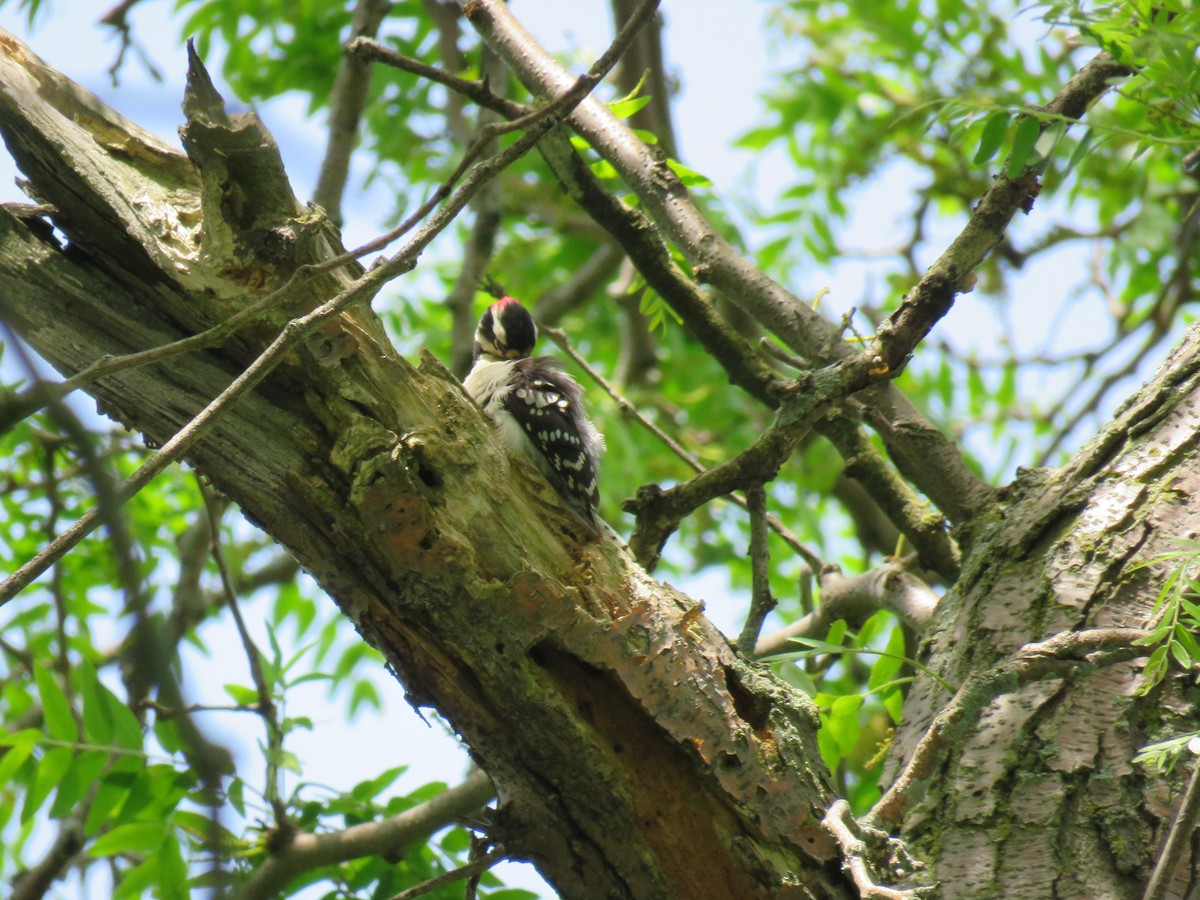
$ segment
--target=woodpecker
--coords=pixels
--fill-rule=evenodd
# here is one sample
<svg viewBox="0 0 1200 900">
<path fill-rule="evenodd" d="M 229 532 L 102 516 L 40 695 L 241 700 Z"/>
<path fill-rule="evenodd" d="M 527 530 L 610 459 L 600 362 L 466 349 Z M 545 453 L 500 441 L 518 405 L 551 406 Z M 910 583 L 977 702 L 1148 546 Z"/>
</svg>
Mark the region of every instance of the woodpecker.
<svg viewBox="0 0 1200 900">
<path fill-rule="evenodd" d="M 473 367 L 463 383 L 468 393 L 496 424 L 500 440 L 511 458 L 520 465 L 531 460 L 567 504 L 593 525 L 599 497 L 597 482 L 599 452 L 603 449 L 603 439 L 583 410 L 583 390 L 555 358 L 531 356 L 537 339 L 537 327 L 530 313 L 518 299 L 503 295 L 483 313 L 475 333 Z"/>
</svg>

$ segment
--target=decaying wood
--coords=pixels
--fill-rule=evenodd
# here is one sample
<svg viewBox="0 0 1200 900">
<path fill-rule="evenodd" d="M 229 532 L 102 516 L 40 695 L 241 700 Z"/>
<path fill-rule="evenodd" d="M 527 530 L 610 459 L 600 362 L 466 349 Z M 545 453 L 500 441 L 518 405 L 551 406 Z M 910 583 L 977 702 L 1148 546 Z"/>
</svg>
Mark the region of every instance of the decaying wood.
<svg viewBox="0 0 1200 900">
<path fill-rule="evenodd" d="M 816 714 L 804 698 L 739 656 L 691 600 L 645 576 L 616 540 L 592 541 L 541 486 L 499 477 L 507 465 L 482 418 L 438 362 L 425 354 L 416 367 L 395 355 L 372 311 L 356 307 L 305 343 L 197 445 L 187 460 L 292 552 L 397 672 L 414 703 L 434 706 L 459 730 L 500 791 L 503 844 L 534 860 L 565 897 L 846 896 L 847 887 L 820 821 L 830 800 L 815 745 Z M 99 358 L 158 346 L 203 329 L 284 284 L 298 268 L 341 252 L 334 229 L 294 199 L 271 137 L 253 114 L 229 118 L 201 66 L 194 66 L 185 101 L 184 154 L 147 134 L 62 77 L 7 34 L 0 39 L 0 127 L 37 200 L 55 208 L 51 219 L 66 243 L 8 213 L 0 213 L 0 267 L 4 317 L 63 374 L 73 373 Z M 221 347 L 106 377 L 89 388 L 104 412 L 161 444 L 228 384 L 289 319 L 336 294 L 362 272 L 351 265 L 303 282 L 285 303 Z"/>
</svg>

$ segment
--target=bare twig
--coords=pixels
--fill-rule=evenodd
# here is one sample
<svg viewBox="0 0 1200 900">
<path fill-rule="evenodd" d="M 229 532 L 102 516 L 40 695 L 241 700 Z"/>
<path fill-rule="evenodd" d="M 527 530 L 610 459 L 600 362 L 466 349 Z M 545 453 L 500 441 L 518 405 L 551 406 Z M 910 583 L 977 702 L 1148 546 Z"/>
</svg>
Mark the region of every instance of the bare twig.
<svg viewBox="0 0 1200 900">
<path fill-rule="evenodd" d="M 153 79 L 159 83 L 163 80 L 161 72 L 154 65 L 149 56 L 134 39 L 132 29 L 128 19 L 129 13 L 143 0 L 121 0 L 99 19 L 99 23 L 113 28 L 119 36 L 120 44 L 117 57 L 107 71 L 115 88 L 119 81 L 118 77 L 126 55 L 130 49 L 135 51 Z"/>
<path fill-rule="evenodd" d="M 87 812 L 77 812 L 60 823 L 54 840 L 40 861 L 28 869 L 18 872 L 12 879 L 12 891 L 9 900 L 42 900 L 50 890 L 55 880 L 62 876 L 67 867 L 84 846 L 83 819 Z"/>
<path fill-rule="evenodd" d="M 338 831 L 318 833 L 296 832 L 289 843 L 276 851 L 256 868 L 247 880 L 231 892 L 231 900 L 264 900 L 275 895 L 298 874 L 324 866 L 372 855 L 393 856 L 402 852 L 405 847 L 425 839 L 437 830 L 479 810 L 496 794 L 487 774 L 478 769 L 458 785 L 395 816 L 354 826 Z"/>
<path fill-rule="evenodd" d="M 624 258 L 621 248 L 609 240 L 603 240 L 587 261 L 577 268 L 569 279 L 537 297 L 537 315 L 539 323 L 553 326 L 557 324 L 566 313 L 584 303 L 597 291 L 611 280 Z"/>
<path fill-rule="evenodd" d="M 98 519 L 106 525 L 113 554 L 117 562 L 117 570 L 129 610 L 141 609 L 141 584 L 133 539 L 118 494 L 118 485 L 111 465 L 95 451 L 94 438 L 69 406 L 58 398 L 49 403 L 49 415 L 53 422 L 71 442 L 82 464 L 82 470 L 90 482 L 97 501 L 96 512 Z M 43 385 L 33 360 L 24 344 L 1 319 L 0 325 L 11 338 L 9 345 L 36 385 Z M 0 312 L 4 304 L 0 300 Z"/>
<path fill-rule="evenodd" d="M 1200 757 L 1194 761 L 1181 805 L 1169 830 L 1163 850 L 1159 855 L 1153 872 L 1143 895 L 1143 900 L 1165 900 L 1178 865 L 1192 842 L 1197 825 L 1200 820 Z"/>
<path fill-rule="evenodd" d="M 456 3 L 443 0 L 423 0 L 424 9 L 437 34 L 439 54 L 444 67 L 451 72 L 461 71 L 465 66 L 465 59 L 458 42 L 460 32 L 459 23 L 461 12 Z M 464 111 L 464 97 L 456 91 L 448 91 L 445 112 L 448 133 L 452 139 L 460 143 L 466 143 L 470 137 L 470 131 Z M 481 78 L 487 77 L 482 71 Z"/>
<path fill-rule="evenodd" d="M 257 698 L 256 710 L 264 724 L 267 736 L 266 767 L 264 798 L 270 806 L 278 827 L 284 827 L 286 820 L 286 809 L 281 797 L 279 767 L 283 749 L 283 736 L 271 688 L 266 679 L 262 663 L 262 655 L 250 635 L 242 615 L 221 542 L 220 521 L 226 504 L 200 482 L 200 488 L 209 521 L 210 550 L 219 572 L 225 603 L 231 614 L 248 663 Z"/>
<path fill-rule="evenodd" d="M 843 799 L 837 799 L 831 805 L 822 821 L 822 826 L 833 835 L 841 851 L 843 868 L 851 874 L 861 900 L 914 900 L 922 895 L 920 889 L 899 890 L 879 885 L 874 882 L 864 857 L 866 848 L 865 843 L 854 834 L 847 822 L 851 817 L 849 803 Z"/>
<path fill-rule="evenodd" d="M 752 596 L 750 609 L 738 641 L 739 648 L 747 655 L 752 655 L 764 621 L 776 604 L 770 590 L 770 562 L 766 516 L 766 495 L 762 484 L 747 488 L 746 497 L 750 515 L 750 529 L 749 552 L 752 568 Z"/>
<path fill-rule="evenodd" d="M 451 370 L 460 380 L 468 373 L 473 360 L 475 319 L 473 303 L 476 292 L 486 274 L 494 252 L 497 233 L 502 221 L 501 209 L 496 197 L 496 183 L 491 183 L 479 192 L 470 205 L 474 218 L 457 278 L 445 302 L 451 313 Z M 485 79 L 491 80 L 500 73 L 490 71 L 500 67 L 494 55 L 485 50 L 481 64 Z M 484 129 L 495 121 L 495 113 L 485 108 L 480 108 L 477 134 L 482 135 Z M 494 150 L 494 142 L 488 142 L 485 152 L 491 154 Z"/>
<path fill-rule="evenodd" d="M 696 457 L 642 413 L 606 378 L 575 350 L 568 337 L 561 329 L 540 325 L 540 332 L 549 337 L 594 381 L 610 396 L 624 415 L 641 425 L 696 473 L 701 474 L 709 471 Z M 773 514 L 767 514 L 766 522 L 813 570 L 819 570 L 823 564 L 819 556 L 805 545 Z M 749 509 L 746 497 L 734 492 L 728 495 L 728 499 L 745 509 Z"/>
<path fill-rule="evenodd" d="M 528 114 L 532 110 L 524 105 L 504 98 L 492 91 L 484 81 L 464 79 L 440 69 L 394 51 L 376 41 L 365 38 L 357 38 L 346 47 L 348 52 L 369 61 L 378 61 L 442 85 L 484 107 L 500 113 L 507 118 L 514 119 Z"/>
<path fill-rule="evenodd" d="M 902 561 L 889 561 L 878 567 L 847 579 L 836 569 L 826 570 L 820 574 L 821 601 L 815 610 L 780 630 L 760 638 L 754 648 L 755 656 L 768 656 L 785 651 L 793 637 L 823 637 L 835 620 L 844 619 L 853 627 L 861 623 L 878 610 L 885 609 L 895 614 L 902 624 L 919 634 L 932 615 L 940 598 L 917 577 L 905 571 Z"/>
<path fill-rule="evenodd" d="M 1067 422 L 1055 430 L 1054 437 L 1039 455 L 1036 465 L 1041 466 L 1048 465 L 1059 448 L 1069 438 L 1088 415 L 1095 414 L 1104 398 L 1119 382 L 1135 373 L 1146 359 L 1159 345 L 1167 332 L 1167 328 L 1155 322 L 1143 343 L 1123 365 L 1107 374 L 1098 381 Z M 1083 378 L 1080 385 L 1092 380 Z"/>
<path fill-rule="evenodd" d="M 813 425 L 828 412 L 831 403 L 844 393 L 845 386 L 835 374 L 832 378 L 824 377 L 819 379 L 802 376 L 796 383 L 793 394 L 782 403 L 775 419 L 753 444 L 737 456 L 665 491 L 653 484 L 641 487 L 635 497 L 624 501 L 621 508 L 639 517 L 629 545 L 639 563 L 649 570 L 655 566 L 666 540 L 682 520 L 705 503 L 736 490 L 772 481 L 797 444 L 810 432 Z"/>
<path fill-rule="evenodd" d="M 496 846 L 491 851 L 461 867 L 447 872 L 404 890 L 393 896 L 390 900 L 412 900 L 452 883 L 477 876 L 504 859 L 507 852 L 503 846 Z"/>
<path fill-rule="evenodd" d="M 681 159 L 671 119 L 671 92 L 662 39 L 663 20 L 659 13 L 650 25 L 642 30 L 624 58 L 617 72 L 617 82 L 623 94 L 629 94 L 641 83 L 643 96 L 649 97 L 650 102 L 631 116 L 629 121 L 635 127 L 655 134 L 664 153 L 670 158 Z M 636 0 L 610 0 L 614 21 L 618 26 L 631 16 L 635 8 Z"/>
</svg>

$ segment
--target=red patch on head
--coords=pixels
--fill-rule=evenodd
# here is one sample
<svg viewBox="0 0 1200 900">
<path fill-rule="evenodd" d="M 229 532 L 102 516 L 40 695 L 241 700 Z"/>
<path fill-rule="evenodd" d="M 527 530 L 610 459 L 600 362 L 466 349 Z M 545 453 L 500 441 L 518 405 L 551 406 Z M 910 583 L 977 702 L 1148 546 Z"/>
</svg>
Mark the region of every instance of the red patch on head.
<svg viewBox="0 0 1200 900">
<path fill-rule="evenodd" d="M 515 304 L 519 306 L 523 306 L 522 302 L 518 299 L 511 296 L 505 295 L 505 296 L 493 303 L 491 307 L 495 313 L 504 307 L 511 304 Z"/>
</svg>

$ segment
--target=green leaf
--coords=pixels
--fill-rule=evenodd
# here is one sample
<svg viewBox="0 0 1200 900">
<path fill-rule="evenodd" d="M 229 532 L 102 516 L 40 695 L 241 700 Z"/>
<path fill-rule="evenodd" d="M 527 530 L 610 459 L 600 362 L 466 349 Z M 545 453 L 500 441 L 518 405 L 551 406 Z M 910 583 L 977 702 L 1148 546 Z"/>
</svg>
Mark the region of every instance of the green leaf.
<svg viewBox="0 0 1200 900">
<path fill-rule="evenodd" d="M 78 738 L 78 732 L 74 716 L 69 702 L 55 675 L 46 666 L 34 666 L 34 676 L 42 703 L 46 728 L 49 734 L 56 739 L 67 742 L 75 742 Z"/>
<path fill-rule="evenodd" d="M 149 853 L 160 848 L 168 832 L 160 822 L 131 822 L 117 827 L 97 838 L 87 849 L 89 855 L 97 857 L 111 856 L 122 853 Z"/>
<path fill-rule="evenodd" d="M 1002 143 L 1007 133 L 1011 119 L 1011 114 L 1007 112 L 997 112 L 988 117 L 981 132 L 979 145 L 973 159 L 974 165 L 980 165 L 992 159 Z"/>
<path fill-rule="evenodd" d="M 861 728 L 858 718 L 854 713 L 858 706 L 851 707 L 851 703 L 840 703 L 845 713 L 837 715 L 832 711 L 824 721 L 822 731 L 828 732 L 835 742 L 840 755 L 844 756 L 853 751 L 857 743 Z M 844 697 L 840 697 L 834 704 L 835 708 L 839 705 L 839 701 L 858 700 L 860 706 L 862 698 L 856 695 L 851 695 Z"/>
<path fill-rule="evenodd" d="M 868 689 L 876 690 L 894 678 L 899 671 L 903 664 L 903 655 L 905 649 L 903 631 L 897 626 L 889 636 L 885 654 L 878 657 L 872 664 L 868 680 Z"/>
<path fill-rule="evenodd" d="M 1077 145 L 1070 158 L 1064 171 L 1064 175 L 1072 171 L 1088 154 L 1091 149 L 1095 135 L 1094 129 L 1089 128 Z"/>
<path fill-rule="evenodd" d="M 8 747 L 0 757 L 0 788 L 4 788 L 30 756 L 38 740 L 42 735 L 37 729 L 25 729 L 20 731 L 9 733 L 0 737 L 0 745 Z"/>
<path fill-rule="evenodd" d="M 95 783 L 110 758 L 106 752 L 98 750 L 86 750 L 75 756 L 60 783 L 50 813 L 51 818 L 63 818 L 72 812 Z"/>
<path fill-rule="evenodd" d="M 607 105 L 611 113 L 619 119 L 625 119 L 631 116 L 644 107 L 653 99 L 647 95 L 616 101 Z"/>
<path fill-rule="evenodd" d="M 360 801 L 374 799 L 387 788 L 409 768 L 405 765 L 401 765 L 386 770 L 375 777 L 371 779 L 360 782 L 352 788 L 350 792 L 351 796 Z"/>
<path fill-rule="evenodd" d="M 897 687 L 896 689 L 885 691 L 880 694 L 880 699 L 889 715 L 893 723 L 897 724 L 901 721 L 904 695 Z"/>
<path fill-rule="evenodd" d="M 375 685 L 371 680 L 365 678 L 357 681 L 352 688 L 348 711 L 353 718 L 363 706 L 378 710 L 382 708 L 382 701 Z"/>
<path fill-rule="evenodd" d="M 1167 646 L 1165 644 L 1158 647 L 1152 652 L 1143 669 L 1143 683 L 1138 690 L 1138 694 L 1144 695 L 1161 681 L 1166 671 Z"/>
<path fill-rule="evenodd" d="M 667 166 L 677 175 L 685 187 L 711 187 L 713 183 L 709 178 L 673 159 L 667 159 Z"/>
<path fill-rule="evenodd" d="M 1007 178 L 1014 179 L 1020 176 L 1030 159 L 1034 147 L 1040 134 L 1041 127 L 1037 118 L 1031 116 L 1027 116 L 1019 120 L 1013 140 L 1012 150 L 1007 165 L 1006 172 Z"/>
<path fill-rule="evenodd" d="M 85 836 L 97 833 L 114 810 L 124 802 L 136 781 L 138 772 L 143 768 L 144 760 L 133 757 L 120 757 L 101 781 L 90 807 L 84 826 Z"/>
<path fill-rule="evenodd" d="M 163 882 L 160 860 L 158 854 L 151 854 L 135 866 L 121 871 L 120 879 L 112 895 L 112 900 L 139 900 Z"/>
<path fill-rule="evenodd" d="M 40 809 L 52 790 L 59 785 L 68 769 L 74 756 L 73 749 L 66 747 L 52 747 L 46 751 L 35 767 L 34 779 L 25 798 L 20 817 L 23 824 L 28 822 Z"/>
<path fill-rule="evenodd" d="M 837 619 L 830 627 L 825 640 L 826 644 L 839 649 L 842 644 L 848 628 L 847 622 L 843 619 Z"/>
<path fill-rule="evenodd" d="M 1184 646 L 1179 642 L 1173 641 L 1169 644 L 1171 653 L 1178 664 L 1185 670 L 1190 669 L 1193 664 L 1193 660 Z"/>
<path fill-rule="evenodd" d="M 842 717 L 854 715 L 863 704 L 864 700 L 864 696 L 857 694 L 851 694 L 838 697 L 833 703 L 830 712 L 831 717 Z"/>
<path fill-rule="evenodd" d="M 226 795 L 230 803 L 241 817 L 245 817 L 244 784 L 241 779 L 236 777 L 230 780 Z"/>
<path fill-rule="evenodd" d="M 156 854 L 159 858 L 161 875 L 159 884 L 162 900 L 188 900 L 189 896 L 187 866 L 183 856 L 178 836 L 172 832 L 167 832 L 166 839 Z"/>
<path fill-rule="evenodd" d="M 782 136 L 779 126 L 769 126 L 754 128 L 744 133 L 734 141 L 734 147 L 742 149 L 755 150 L 761 150 Z"/>
<path fill-rule="evenodd" d="M 108 706 L 102 696 L 104 689 L 98 680 L 95 670 L 90 662 L 85 661 L 80 668 L 82 682 L 81 687 L 83 698 L 83 718 L 85 734 L 93 743 L 107 745 L 111 743 L 115 728 Z"/>
<path fill-rule="evenodd" d="M 246 686 L 231 683 L 223 685 L 224 691 L 240 706 L 254 707 L 258 701 L 258 694 L 256 690 Z"/>
<path fill-rule="evenodd" d="M 601 159 L 590 164 L 589 168 L 597 178 L 604 180 L 610 180 L 618 178 L 617 170 L 607 160 Z"/>
<path fill-rule="evenodd" d="M 144 737 L 141 726 L 133 712 L 110 690 L 100 681 L 92 664 L 85 661 L 81 667 L 83 702 L 83 716 L 85 731 L 95 743 L 109 744 L 115 741 L 118 746 L 132 750 L 142 750 Z"/>
</svg>

